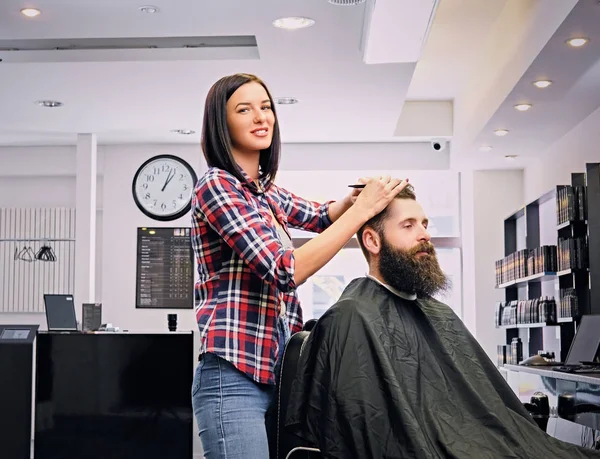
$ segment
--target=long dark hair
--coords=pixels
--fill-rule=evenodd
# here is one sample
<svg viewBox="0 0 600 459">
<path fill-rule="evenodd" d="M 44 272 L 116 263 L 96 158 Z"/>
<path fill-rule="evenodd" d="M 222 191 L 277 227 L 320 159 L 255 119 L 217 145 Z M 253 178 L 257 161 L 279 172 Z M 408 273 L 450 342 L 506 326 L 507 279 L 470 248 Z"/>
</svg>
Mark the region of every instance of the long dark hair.
<svg viewBox="0 0 600 459">
<path fill-rule="evenodd" d="M 242 182 L 246 181 L 240 168 L 233 157 L 231 137 L 227 125 L 227 118 L 226 105 L 228 100 L 237 89 L 246 83 L 255 82 L 263 86 L 270 100 L 273 113 L 275 118 L 271 145 L 267 149 L 261 150 L 259 162 L 260 170 L 260 178 L 266 180 L 265 189 L 269 188 L 272 184 L 278 171 L 280 156 L 281 144 L 279 127 L 273 99 L 265 83 L 256 75 L 241 73 L 226 76 L 217 81 L 208 92 L 205 103 L 201 143 L 204 156 L 209 167 L 216 167 L 228 171 Z"/>
</svg>

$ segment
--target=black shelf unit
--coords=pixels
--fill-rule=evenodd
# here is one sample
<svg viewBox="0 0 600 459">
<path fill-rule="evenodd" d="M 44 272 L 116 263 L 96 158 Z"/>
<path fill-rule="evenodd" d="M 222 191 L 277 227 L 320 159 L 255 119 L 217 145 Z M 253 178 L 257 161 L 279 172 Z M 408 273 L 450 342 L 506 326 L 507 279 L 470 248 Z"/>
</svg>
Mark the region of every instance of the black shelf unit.
<svg viewBox="0 0 600 459">
<path fill-rule="evenodd" d="M 589 314 L 600 314 L 600 163 L 588 163 L 586 167 L 588 232 L 589 266 L 589 277 L 590 293 Z"/>
<path fill-rule="evenodd" d="M 559 240 L 563 238 L 581 238 L 587 242 L 587 268 L 571 268 L 561 270 L 557 267 L 558 272 L 544 272 L 501 283 L 497 287 L 505 290 L 505 301 L 529 300 L 542 297 L 542 283 L 547 282 L 558 283 L 559 293 L 570 288 L 577 299 L 578 310 L 574 317 L 561 317 L 560 312 L 560 294 L 555 296 L 557 307 L 557 319 L 549 322 L 508 325 L 499 326 L 506 332 L 506 344 L 510 345 L 513 338 L 520 336 L 520 330 L 528 328 L 529 344 L 523 348 L 523 359 L 544 349 L 544 328 L 551 326 L 560 327 L 560 355 L 555 356 L 561 361 L 565 360 L 581 316 L 588 314 L 600 314 L 600 163 L 586 164 L 586 173 L 571 173 L 571 187 L 585 187 L 586 205 L 583 214 L 579 212 L 576 219 L 556 222 L 557 248 L 560 252 Z M 566 185 L 557 187 L 520 209 L 504 220 L 504 251 L 506 257 L 518 251 L 518 224 L 524 220 L 525 232 L 525 249 L 532 250 L 540 247 L 540 206 L 548 201 L 561 199 Z M 519 298 L 519 289 L 526 289 L 526 297 Z"/>
</svg>

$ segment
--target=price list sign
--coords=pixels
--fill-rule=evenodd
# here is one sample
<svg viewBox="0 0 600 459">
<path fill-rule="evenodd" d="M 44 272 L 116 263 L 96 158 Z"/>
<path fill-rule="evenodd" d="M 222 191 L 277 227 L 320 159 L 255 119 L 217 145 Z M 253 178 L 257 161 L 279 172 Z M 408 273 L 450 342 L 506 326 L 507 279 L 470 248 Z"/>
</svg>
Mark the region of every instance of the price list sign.
<svg viewBox="0 0 600 459">
<path fill-rule="evenodd" d="M 193 289 L 194 275 L 193 250 L 191 245 L 190 228 L 161 228 L 137 228 L 137 265 L 136 288 L 136 308 L 165 309 L 192 309 L 193 305 L 194 287 Z"/>
</svg>

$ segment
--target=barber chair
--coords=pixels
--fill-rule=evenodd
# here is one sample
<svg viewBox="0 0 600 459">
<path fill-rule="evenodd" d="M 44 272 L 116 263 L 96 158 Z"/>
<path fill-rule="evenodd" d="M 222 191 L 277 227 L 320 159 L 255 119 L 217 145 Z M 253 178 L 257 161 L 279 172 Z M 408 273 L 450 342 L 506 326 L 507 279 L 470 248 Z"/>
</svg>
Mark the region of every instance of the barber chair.
<svg viewBox="0 0 600 459">
<path fill-rule="evenodd" d="M 303 328 L 303 331 L 307 331 L 308 332 L 312 331 L 312 330 L 317 323 L 317 319 L 311 319 L 307 321 L 306 321 Z"/>
<path fill-rule="evenodd" d="M 285 348 L 281 368 L 280 380 L 277 389 L 277 446 L 276 459 L 318 459 L 322 458 L 319 449 L 312 445 L 302 438 L 292 433 L 288 432 L 285 428 L 285 423 L 287 408 L 293 381 L 295 377 L 300 356 L 303 349 L 303 345 L 315 324 L 317 320 L 310 320 L 305 325 L 303 331 L 294 334 L 289 340 Z"/>
</svg>

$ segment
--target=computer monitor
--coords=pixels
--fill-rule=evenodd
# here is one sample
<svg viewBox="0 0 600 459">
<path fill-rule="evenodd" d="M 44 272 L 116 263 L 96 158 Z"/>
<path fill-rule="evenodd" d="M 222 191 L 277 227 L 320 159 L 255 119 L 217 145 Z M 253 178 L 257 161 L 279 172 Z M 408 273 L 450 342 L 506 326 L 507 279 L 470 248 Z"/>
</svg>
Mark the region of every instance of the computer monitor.
<svg viewBox="0 0 600 459">
<path fill-rule="evenodd" d="M 48 331 L 77 331 L 77 325 L 73 295 L 57 294 L 45 294 L 44 299 L 45 309 L 47 321 Z"/>
<path fill-rule="evenodd" d="M 573 340 L 565 362 L 566 365 L 581 365 L 582 362 L 595 362 L 600 345 L 600 315 L 585 315 L 581 317 L 581 322 Z"/>
<path fill-rule="evenodd" d="M 102 324 L 102 303 L 82 303 L 82 331 L 95 331 L 99 330 Z"/>
</svg>

